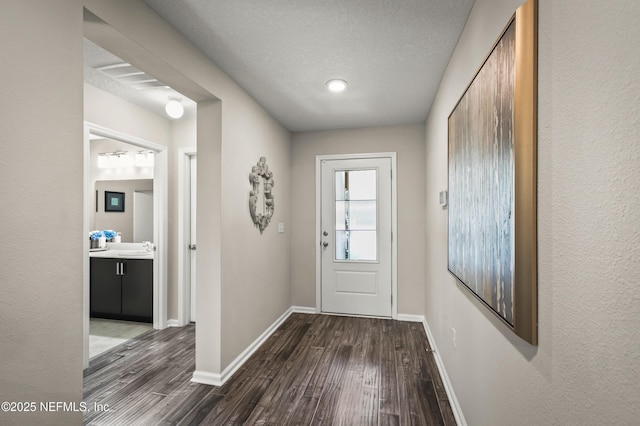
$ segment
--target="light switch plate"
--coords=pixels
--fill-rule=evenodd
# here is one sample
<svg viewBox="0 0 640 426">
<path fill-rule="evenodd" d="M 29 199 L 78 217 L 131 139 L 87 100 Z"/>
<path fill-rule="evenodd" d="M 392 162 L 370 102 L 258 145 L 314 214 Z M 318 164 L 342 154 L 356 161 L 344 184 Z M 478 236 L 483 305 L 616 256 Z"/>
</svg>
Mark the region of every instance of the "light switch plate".
<svg viewBox="0 0 640 426">
<path fill-rule="evenodd" d="M 278 224 L 278 233 L 284 233 L 285 231 L 285 224 L 281 222 L 279 223 Z"/>
</svg>

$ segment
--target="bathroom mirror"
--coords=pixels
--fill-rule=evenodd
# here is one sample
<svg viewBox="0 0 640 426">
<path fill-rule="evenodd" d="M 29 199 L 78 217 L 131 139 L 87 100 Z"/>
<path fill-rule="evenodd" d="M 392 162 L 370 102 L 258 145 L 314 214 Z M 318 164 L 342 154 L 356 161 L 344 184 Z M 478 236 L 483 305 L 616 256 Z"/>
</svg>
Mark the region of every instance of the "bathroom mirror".
<svg viewBox="0 0 640 426">
<path fill-rule="evenodd" d="M 95 193 L 93 217 L 91 224 L 91 229 L 99 230 L 110 229 L 121 233 L 122 242 L 134 242 L 153 241 L 153 179 L 138 179 L 136 180 L 104 180 L 95 182 Z M 105 193 L 123 193 L 124 211 L 114 211 L 105 206 Z"/>
<path fill-rule="evenodd" d="M 131 144 L 102 137 L 92 137 L 90 144 L 91 168 L 91 181 L 94 195 L 90 218 L 90 230 L 112 230 L 121 233 L 121 242 L 131 242 L 140 243 L 144 241 L 153 241 L 153 197 L 154 153 Z"/>
</svg>

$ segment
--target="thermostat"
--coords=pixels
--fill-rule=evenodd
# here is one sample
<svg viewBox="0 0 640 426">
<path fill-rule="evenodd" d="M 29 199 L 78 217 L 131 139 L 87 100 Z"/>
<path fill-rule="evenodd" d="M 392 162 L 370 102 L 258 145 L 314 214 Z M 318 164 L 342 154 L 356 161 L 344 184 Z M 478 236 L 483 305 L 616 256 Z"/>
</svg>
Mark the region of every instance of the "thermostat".
<svg viewBox="0 0 640 426">
<path fill-rule="evenodd" d="M 448 200 L 448 191 L 444 190 L 446 191 L 441 191 L 439 194 L 439 200 L 440 206 L 444 209 L 446 206 L 447 208 Z"/>
</svg>

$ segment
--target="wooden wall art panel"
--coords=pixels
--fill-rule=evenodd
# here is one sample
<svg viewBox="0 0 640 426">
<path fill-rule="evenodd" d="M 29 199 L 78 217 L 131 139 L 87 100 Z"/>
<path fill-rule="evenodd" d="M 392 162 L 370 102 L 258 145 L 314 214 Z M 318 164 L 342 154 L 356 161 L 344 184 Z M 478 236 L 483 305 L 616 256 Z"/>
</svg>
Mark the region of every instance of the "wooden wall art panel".
<svg viewBox="0 0 640 426">
<path fill-rule="evenodd" d="M 536 55 L 536 5 L 534 0 L 529 0 L 517 10 L 449 117 L 448 127 L 449 137 L 448 181 L 449 189 L 448 212 L 448 269 L 456 278 L 520 337 L 532 344 L 537 344 L 536 209 Z"/>
</svg>

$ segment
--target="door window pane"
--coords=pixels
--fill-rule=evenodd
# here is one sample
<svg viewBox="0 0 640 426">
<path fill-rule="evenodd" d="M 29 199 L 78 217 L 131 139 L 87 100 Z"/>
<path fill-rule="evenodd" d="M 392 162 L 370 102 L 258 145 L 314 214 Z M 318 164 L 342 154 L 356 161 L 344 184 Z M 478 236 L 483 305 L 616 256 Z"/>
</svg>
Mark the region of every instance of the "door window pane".
<svg viewBox="0 0 640 426">
<path fill-rule="evenodd" d="M 335 209 L 336 215 L 336 230 L 376 230 L 377 215 L 376 206 L 376 200 L 366 201 L 350 201 L 336 201 Z"/>
<path fill-rule="evenodd" d="M 376 200 L 377 196 L 377 170 L 361 170 L 357 171 L 348 171 L 349 197 L 350 200 Z"/>
<path fill-rule="evenodd" d="M 377 259 L 377 238 L 376 231 L 336 231 L 336 260 L 367 261 L 372 261 Z"/>
<path fill-rule="evenodd" d="M 375 231 L 377 226 L 377 214 L 376 210 L 377 204 L 376 200 L 366 201 L 349 201 L 350 213 L 349 229 L 354 230 L 371 230 Z"/>
<path fill-rule="evenodd" d="M 341 171 L 335 172 L 336 195 L 335 206 L 335 214 L 336 260 L 350 260 L 373 261 L 377 260 L 377 170 L 371 170 Z"/>
<path fill-rule="evenodd" d="M 339 171 L 335 172 L 336 196 L 336 200 L 375 200 L 377 197 L 377 170 Z"/>
<path fill-rule="evenodd" d="M 336 184 L 335 199 L 338 200 L 346 200 L 347 194 L 345 179 L 348 173 L 349 172 L 343 171 L 335 172 L 335 186 Z"/>
<path fill-rule="evenodd" d="M 336 231 L 336 243 L 335 241 L 336 252 L 335 254 L 336 260 L 349 260 L 348 241 L 348 231 Z"/>
<path fill-rule="evenodd" d="M 350 241 L 349 260 L 376 260 L 377 256 L 376 235 L 376 231 L 349 231 Z"/>
</svg>

